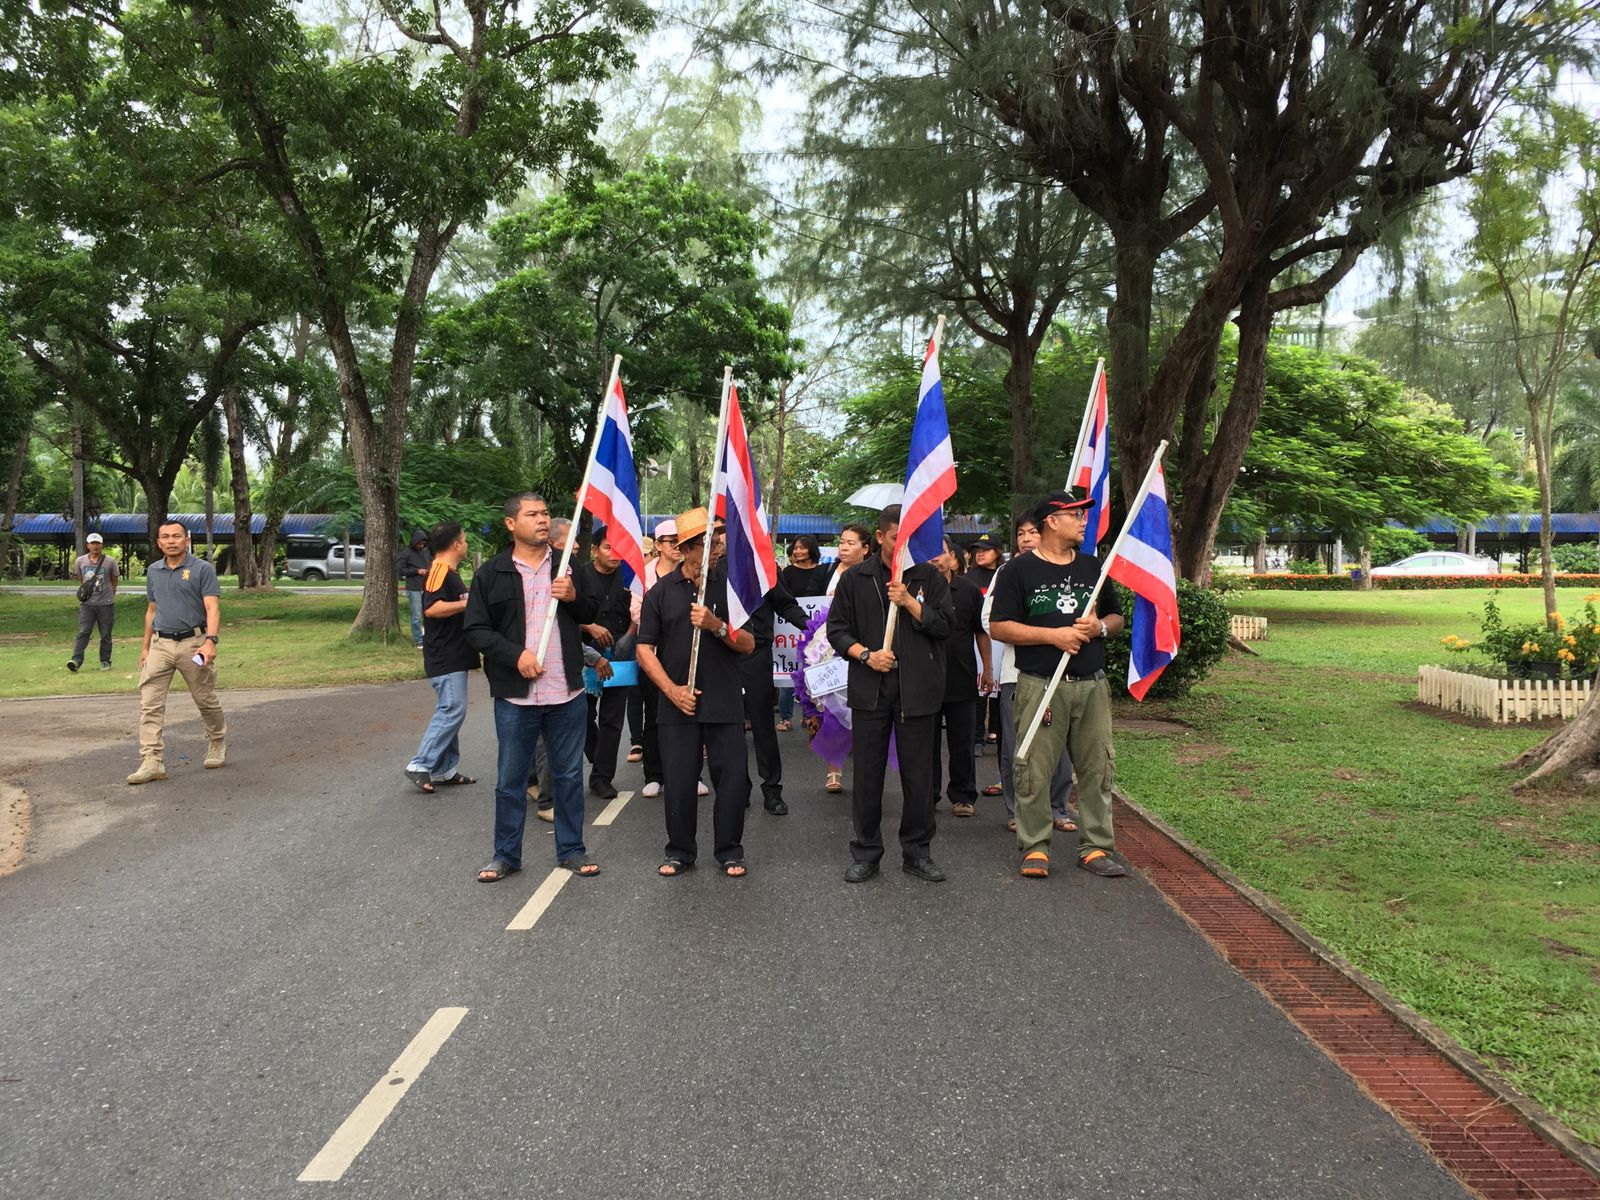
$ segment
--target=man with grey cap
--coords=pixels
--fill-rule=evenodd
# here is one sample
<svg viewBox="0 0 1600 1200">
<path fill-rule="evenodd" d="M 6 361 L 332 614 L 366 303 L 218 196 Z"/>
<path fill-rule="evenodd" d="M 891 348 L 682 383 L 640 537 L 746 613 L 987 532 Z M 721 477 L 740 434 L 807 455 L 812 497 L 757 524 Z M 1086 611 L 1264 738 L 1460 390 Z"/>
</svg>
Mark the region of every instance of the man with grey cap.
<svg viewBox="0 0 1600 1200">
<path fill-rule="evenodd" d="M 75 673 L 82 666 L 89 641 L 95 630 L 99 630 L 100 670 L 107 671 L 111 669 L 112 637 L 115 613 L 115 596 L 120 582 L 120 570 L 116 561 L 104 552 L 102 535 L 93 531 L 86 538 L 87 553 L 75 560 L 73 575 L 79 584 L 78 593 L 80 604 L 78 633 L 67 668 Z"/>
<path fill-rule="evenodd" d="M 162 557 L 147 566 L 147 606 L 140 663 L 140 768 L 126 778 L 129 785 L 165 780 L 163 728 L 167 696 L 174 671 L 183 677 L 202 716 L 207 739 L 204 767 L 210 770 L 224 766 L 226 722 L 215 688 L 215 670 L 220 624 L 220 588 L 213 566 L 190 553 L 188 531 L 181 522 L 170 520 L 159 524 L 156 541 Z"/>
</svg>

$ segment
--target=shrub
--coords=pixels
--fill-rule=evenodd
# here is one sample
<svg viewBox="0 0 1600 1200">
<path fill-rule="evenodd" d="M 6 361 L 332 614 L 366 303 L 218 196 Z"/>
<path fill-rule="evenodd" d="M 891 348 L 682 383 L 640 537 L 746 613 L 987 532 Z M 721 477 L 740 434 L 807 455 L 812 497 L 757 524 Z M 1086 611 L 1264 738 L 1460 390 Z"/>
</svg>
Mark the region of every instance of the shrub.
<svg viewBox="0 0 1600 1200">
<path fill-rule="evenodd" d="M 1320 575 L 1326 573 L 1322 562 L 1315 558 L 1291 558 L 1286 565 L 1287 573 L 1302 575 Z"/>
<path fill-rule="evenodd" d="M 1230 613 L 1224 600 L 1214 592 L 1180 579 L 1178 583 L 1179 616 L 1181 631 L 1179 652 L 1146 693 L 1147 698 L 1168 699 L 1182 697 L 1207 676 L 1226 653 L 1230 626 Z M 1115 693 L 1126 696 L 1127 668 L 1130 651 L 1134 594 L 1117 583 L 1123 613 L 1129 626 L 1108 641 L 1106 649 L 1106 673 Z"/>
<path fill-rule="evenodd" d="M 1510 625 L 1505 624 L 1493 595 L 1485 600 L 1478 639 L 1469 641 L 1452 634 L 1441 639 L 1441 644 L 1452 653 L 1481 653 L 1513 670 L 1519 665 L 1533 662 L 1558 664 L 1566 675 L 1591 677 L 1600 665 L 1600 614 L 1596 608 L 1600 593 L 1592 593 L 1586 597 L 1583 612 L 1571 621 L 1557 613 L 1549 613 L 1549 620 Z"/>
<path fill-rule="evenodd" d="M 1600 572 L 1600 558 L 1595 544 L 1574 544 L 1552 547 L 1552 557 L 1555 569 L 1558 573 L 1593 573 Z"/>
<path fill-rule="evenodd" d="M 1424 553 L 1434 548 L 1426 536 L 1411 529 L 1383 528 L 1374 531 L 1369 538 L 1370 559 L 1374 565 L 1388 565 L 1415 554 Z"/>
<path fill-rule="evenodd" d="M 1496 576 L 1438 576 L 1416 575 L 1376 577 L 1372 580 L 1375 590 L 1431 590 L 1477 588 L 1494 589 L 1537 588 L 1541 586 L 1540 575 L 1534 574 L 1503 574 Z M 1233 584 L 1237 590 L 1256 591 L 1316 591 L 1353 590 L 1357 584 L 1348 576 L 1271 574 L 1244 577 Z M 1600 574 L 1571 574 L 1556 576 L 1557 586 L 1600 588 Z"/>
</svg>

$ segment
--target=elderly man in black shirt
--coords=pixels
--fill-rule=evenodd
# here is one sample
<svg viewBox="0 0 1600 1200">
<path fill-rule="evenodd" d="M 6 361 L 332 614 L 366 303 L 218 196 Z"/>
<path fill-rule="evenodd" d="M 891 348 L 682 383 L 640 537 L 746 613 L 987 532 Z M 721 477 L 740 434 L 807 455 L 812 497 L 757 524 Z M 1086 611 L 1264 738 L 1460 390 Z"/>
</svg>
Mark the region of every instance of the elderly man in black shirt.
<svg viewBox="0 0 1600 1200">
<path fill-rule="evenodd" d="M 936 830 L 932 758 L 937 752 L 937 723 L 945 692 L 946 663 L 941 643 L 951 632 L 954 616 L 948 583 L 930 563 L 906 567 L 899 582 L 893 582 L 892 562 L 901 506 L 885 508 L 878 521 L 880 552 L 847 571 L 838 584 L 827 624 L 828 638 L 837 653 L 849 661 L 847 702 L 852 712 L 854 770 L 852 812 L 855 835 L 850 844 L 853 862 L 844 874 L 847 882 L 864 882 L 877 874 L 884 847 L 881 831 L 882 795 L 891 730 L 895 738 L 903 790 L 903 808 L 899 835 L 905 871 L 931 882 L 942 882 L 946 875 L 931 857 L 931 842 Z M 890 605 L 901 608 L 891 649 L 882 648 Z"/>
<path fill-rule="evenodd" d="M 747 873 L 742 838 L 750 787 L 743 734 L 744 709 L 740 663 L 755 647 L 749 630 L 733 631 L 728 622 L 726 572 L 715 570 L 708 576 L 704 607 L 696 602 L 706 552 L 708 517 L 703 507 L 681 514 L 676 521 L 682 565 L 660 576 L 642 603 L 637 653 L 639 667 L 660 691 L 659 721 L 667 844 L 658 873 L 665 878 L 680 875 L 695 865 L 699 773 L 703 752 L 713 787 L 714 854 L 725 876 L 738 879 Z M 702 630 L 695 679 L 688 679 L 693 629 Z"/>
</svg>

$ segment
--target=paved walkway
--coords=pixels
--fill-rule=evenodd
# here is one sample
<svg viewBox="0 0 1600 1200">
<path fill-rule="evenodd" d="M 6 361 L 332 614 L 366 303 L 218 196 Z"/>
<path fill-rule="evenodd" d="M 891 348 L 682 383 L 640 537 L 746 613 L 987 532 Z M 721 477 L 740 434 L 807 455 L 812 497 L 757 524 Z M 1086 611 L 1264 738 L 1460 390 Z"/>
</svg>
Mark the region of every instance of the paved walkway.
<svg viewBox="0 0 1600 1200">
<path fill-rule="evenodd" d="M 1464 1190 L 1138 877 L 1106 882 L 1069 869 L 1042 884 L 1019 880 L 997 801 L 968 822 L 943 817 L 935 851 L 952 878 L 938 887 L 890 871 L 866 886 L 845 886 L 847 803 L 826 795 L 799 733 L 786 736 L 791 817 L 752 810 L 746 836 L 752 876 L 732 882 L 703 869 L 673 882 L 653 877 L 664 836 L 656 804 L 634 795 L 588 836 L 604 874 L 565 882 L 530 929 L 510 931 L 553 867 L 547 827 L 532 822 L 525 872 L 492 887 L 472 880 L 489 849 L 494 744 L 488 697 L 475 679 L 464 766 L 484 782 L 426 798 L 399 777 L 432 704 L 426 684 L 319 692 L 235 706 L 229 768 L 203 773 L 198 723 L 174 730 L 167 784 L 127 789 L 132 743 L 97 744 L 80 728 L 71 756 L 39 754 L 27 780 L 37 854 L 0 884 L 0 1194 L 36 1197 L 409 1196 L 845 1197 L 1146 1196 L 1239 1198 L 1464 1197 Z M 26 759 L 40 709 L 77 702 L 39 701 L 0 713 L 0 736 Z M 390 1071 L 420 1032 L 429 1044 Z M 309 1169 L 340 1182 L 296 1182 Z"/>
</svg>

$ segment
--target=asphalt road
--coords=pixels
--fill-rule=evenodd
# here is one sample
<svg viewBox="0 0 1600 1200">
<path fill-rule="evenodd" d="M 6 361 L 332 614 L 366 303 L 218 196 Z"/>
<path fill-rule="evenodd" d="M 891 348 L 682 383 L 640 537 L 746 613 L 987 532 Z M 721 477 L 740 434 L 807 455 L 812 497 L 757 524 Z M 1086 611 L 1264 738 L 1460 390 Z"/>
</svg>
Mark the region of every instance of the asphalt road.
<svg viewBox="0 0 1600 1200">
<path fill-rule="evenodd" d="M 203 773 L 201 733 L 186 696 L 174 695 L 168 783 L 126 788 L 135 757 L 123 726 L 110 744 L 83 732 L 24 772 L 39 852 L 0 882 L 0 1195 L 7 1197 L 651 1197 L 975 1197 L 1460 1198 L 1467 1193 L 1138 877 L 1108 882 L 1068 868 L 1044 883 L 1019 880 L 997 800 L 972 821 L 943 817 L 934 851 L 952 878 L 936 887 L 889 870 L 868 885 L 846 886 L 847 801 L 826 795 L 800 734 L 785 735 L 792 816 L 752 811 L 745 837 L 752 875 L 729 881 L 704 868 L 675 881 L 654 877 L 664 835 L 657 805 L 636 795 L 588 839 L 603 875 L 567 881 L 531 930 L 506 930 L 554 866 L 548 827 L 531 821 L 524 873 L 492 886 L 473 880 L 490 848 L 494 733 L 487 692 L 475 679 L 464 766 L 483 782 L 423 798 L 399 775 L 432 706 L 425 684 L 304 693 L 236 709 L 226 770 Z M 394 1105 L 335 1182 L 297 1182 L 371 1090 Z M 56 701 L 0 713 L 0 736 L 21 763 Z M 415 1036 L 455 1021 L 426 1066 L 389 1070 Z"/>
</svg>

